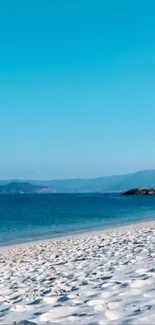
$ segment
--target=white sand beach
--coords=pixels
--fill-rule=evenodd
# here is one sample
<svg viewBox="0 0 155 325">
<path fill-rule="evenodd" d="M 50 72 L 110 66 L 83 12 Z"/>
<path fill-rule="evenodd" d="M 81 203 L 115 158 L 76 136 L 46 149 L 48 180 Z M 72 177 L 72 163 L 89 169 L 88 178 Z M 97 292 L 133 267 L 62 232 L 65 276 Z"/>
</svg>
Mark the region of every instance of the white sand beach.
<svg viewBox="0 0 155 325">
<path fill-rule="evenodd" d="M 139 224 L 123 227 L 51 240 L 47 240 L 0 248 L 0 324 L 46 324 L 46 323 L 57 324 L 155 324 L 155 222 L 149 222 L 147 223 Z"/>
</svg>

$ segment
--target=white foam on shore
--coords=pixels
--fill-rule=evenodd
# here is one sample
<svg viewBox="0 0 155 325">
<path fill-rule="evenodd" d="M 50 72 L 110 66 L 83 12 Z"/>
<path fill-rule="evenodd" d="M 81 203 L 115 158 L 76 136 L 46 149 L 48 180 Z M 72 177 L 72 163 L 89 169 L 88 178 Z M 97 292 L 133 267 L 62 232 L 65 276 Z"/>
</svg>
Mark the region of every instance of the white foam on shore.
<svg viewBox="0 0 155 325">
<path fill-rule="evenodd" d="M 131 324 L 154 323 L 155 319 L 155 263 L 154 259 L 155 245 L 155 222 L 151 221 L 146 223 L 133 225 L 101 231 L 75 235 L 61 238 L 5 247 L 0 249 L 0 323 L 3 324 L 18 322 L 25 321 L 38 324 L 54 323 L 67 324 L 114 324 L 127 322 Z"/>
</svg>

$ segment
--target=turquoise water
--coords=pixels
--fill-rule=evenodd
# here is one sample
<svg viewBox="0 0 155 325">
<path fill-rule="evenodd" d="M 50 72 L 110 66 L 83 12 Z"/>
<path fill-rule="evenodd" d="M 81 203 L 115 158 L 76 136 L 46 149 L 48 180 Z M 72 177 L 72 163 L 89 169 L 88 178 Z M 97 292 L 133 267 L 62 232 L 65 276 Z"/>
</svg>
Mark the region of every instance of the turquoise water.
<svg viewBox="0 0 155 325">
<path fill-rule="evenodd" d="M 155 197 L 122 197 L 118 194 L 62 194 L 36 195 L 0 195 L 0 245 L 21 242 L 31 240 L 51 237 L 78 232 L 86 231 L 118 225 L 151 219 L 155 219 Z"/>
</svg>

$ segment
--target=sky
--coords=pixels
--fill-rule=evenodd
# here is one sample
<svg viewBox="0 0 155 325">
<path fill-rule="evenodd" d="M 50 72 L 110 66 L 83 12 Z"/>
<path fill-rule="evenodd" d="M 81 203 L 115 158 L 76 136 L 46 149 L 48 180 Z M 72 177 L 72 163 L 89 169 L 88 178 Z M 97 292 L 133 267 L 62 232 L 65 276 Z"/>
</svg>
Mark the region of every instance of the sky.
<svg viewBox="0 0 155 325">
<path fill-rule="evenodd" d="M 7 0 L 0 2 L 0 179 L 11 179 L 15 178 L 30 179 L 52 179 L 86 177 L 95 177 L 107 175 L 122 174 L 138 170 L 155 168 L 155 44 L 155 1 L 146 0 L 107 0 L 43 0 Z"/>
</svg>

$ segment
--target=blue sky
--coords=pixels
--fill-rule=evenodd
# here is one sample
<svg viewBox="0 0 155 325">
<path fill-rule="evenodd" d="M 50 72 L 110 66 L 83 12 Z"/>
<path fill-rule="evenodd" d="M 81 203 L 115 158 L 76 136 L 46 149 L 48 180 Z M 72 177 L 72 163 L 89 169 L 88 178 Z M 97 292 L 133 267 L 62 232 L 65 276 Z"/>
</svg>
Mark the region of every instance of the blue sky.
<svg viewBox="0 0 155 325">
<path fill-rule="evenodd" d="M 82 177 L 92 177 L 130 172 L 142 169 L 155 168 L 155 152 L 154 148 L 155 138 L 155 24 L 154 16 L 155 8 L 155 1 L 123 0 L 87 0 L 46 0 L 42 1 L 38 0 L 7 0 L 0 3 L 0 140 L 0 179 L 7 179 L 11 178 L 42 179 Z"/>
</svg>

